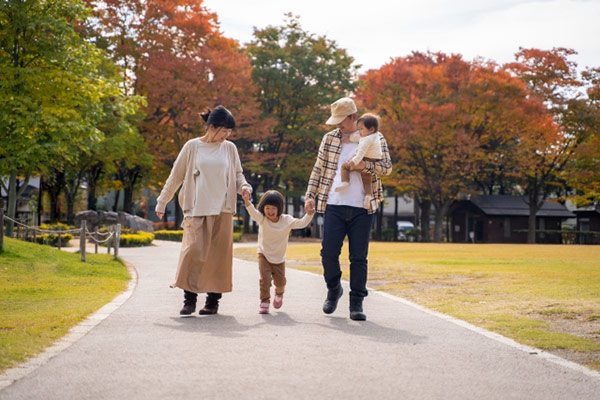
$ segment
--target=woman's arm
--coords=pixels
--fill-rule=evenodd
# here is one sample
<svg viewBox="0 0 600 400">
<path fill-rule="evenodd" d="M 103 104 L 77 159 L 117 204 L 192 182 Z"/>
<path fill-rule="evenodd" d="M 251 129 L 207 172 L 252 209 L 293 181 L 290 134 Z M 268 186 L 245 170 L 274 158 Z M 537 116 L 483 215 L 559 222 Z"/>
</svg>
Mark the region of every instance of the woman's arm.
<svg viewBox="0 0 600 400">
<path fill-rule="evenodd" d="M 245 190 L 252 194 L 252 187 L 247 182 L 244 175 L 238 151 L 236 146 L 232 143 L 234 150 L 234 158 L 236 178 L 236 189 L 237 193 L 241 195 Z"/>
<path fill-rule="evenodd" d="M 169 176 L 157 200 L 157 204 L 155 208 L 155 211 L 160 218 L 164 214 L 167 203 L 171 200 L 174 194 L 182 183 L 185 176 L 189 152 L 192 146 L 189 140 L 183 147 L 174 163 Z"/>
</svg>

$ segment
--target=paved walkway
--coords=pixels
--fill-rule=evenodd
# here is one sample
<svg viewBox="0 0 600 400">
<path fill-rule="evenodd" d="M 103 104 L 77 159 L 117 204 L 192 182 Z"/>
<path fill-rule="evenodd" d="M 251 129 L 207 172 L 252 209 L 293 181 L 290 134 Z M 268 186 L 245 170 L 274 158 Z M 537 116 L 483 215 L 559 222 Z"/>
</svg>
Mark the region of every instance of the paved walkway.
<svg viewBox="0 0 600 400">
<path fill-rule="evenodd" d="M 43 356 L 20 378 L 0 391 L 0 399 L 327 399 L 599 399 L 600 375 L 545 353 L 538 354 L 511 341 L 380 293 L 373 292 L 364 302 L 369 321 L 359 323 L 348 319 L 347 285 L 337 311 L 329 317 L 320 312 L 325 290 L 321 276 L 288 269 L 288 285 L 283 308 L 268 315 L 258 315 L 258 273 L 256 263 L 235 260 L 234 291 L 223 296 L 219 315 L 178 318 L 183 292 L 167 287 L 174 276 L 179 244 L 159 241 L 156 247 L 121 249 L 121 256 L 134 266 L 138 274 L 137 285 L 127 300 L 127 292 L 117 300 L 123 305 L 110 305 L 74 331 L 84 336 L 66 342 L 49 356 Z M 88 332 L 85 324 L 95 326 Z"/>
</svg>

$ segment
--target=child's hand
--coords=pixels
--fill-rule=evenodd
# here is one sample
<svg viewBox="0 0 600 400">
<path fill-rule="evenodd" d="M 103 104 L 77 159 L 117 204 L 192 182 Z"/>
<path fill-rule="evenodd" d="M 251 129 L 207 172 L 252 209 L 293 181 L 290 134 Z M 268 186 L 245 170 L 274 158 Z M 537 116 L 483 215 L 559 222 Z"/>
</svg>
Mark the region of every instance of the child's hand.
<svg viewBox="0 0 600 400">
<path fill-rule="evenodd" d="M 313 207 L 314 208 L 306 209 L 307 214 L 310 215 L 314 215 L 316 212 L 315 208 Z"/>
<path fill-rule="evenodd" d="M 250 202 L 250 192 L 248 190 L 244 190 L 242 193 L 242 197 L 244 201 L 244 202 L 247 206 Z"/>
<path fill-rule="evenodd" d="M 350 170 L 354 169 L 355 165 L 353 161 L 351 160 L 350 160 L 345 163 L 347 166 L 347 168 L 352 169 Z"/>
<path fill-rule="evenodd" d="M 345 143 L 349 143 L 350 141 L 350 137 L 348 136 L 342 136 L 342 142 Z"/>
</svg>

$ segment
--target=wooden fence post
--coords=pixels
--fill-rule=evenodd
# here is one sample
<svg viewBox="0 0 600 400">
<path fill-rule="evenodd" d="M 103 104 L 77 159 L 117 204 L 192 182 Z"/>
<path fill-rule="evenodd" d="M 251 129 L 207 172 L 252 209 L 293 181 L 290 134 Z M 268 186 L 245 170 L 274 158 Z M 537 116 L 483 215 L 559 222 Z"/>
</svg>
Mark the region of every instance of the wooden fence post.
<svg viewBox="0 0 600 400">
<path fill-rule="evenodd" d="M 112 226 L 109 226 L 108 231 L 109 234 L 107 242 L 107 254 L 110 254 L 111 245 L 111 241 L 114 239 L 109 235 L 112 233 Z"/>
<path fill-rule="evenodd" d="M 115 240 L 114 253 L 114 257 L 115 261 L 118 257 L 118 253 L 120 244 L 120 242 L 121 224 L 117 224 L 117 226 L 114 238 Z"/>
<path fill-rule="evenodd" d="M 86 220 L 82 219 L 81 223 L 80 240 L 80 244 L 81 260 L 82 262 L 86 262 Z"/>
<path fill-rule="evenodd" d="M 95 248 L 95 254 L 98 254 L 98 239 L 99 235 L 98 233 L 98 229 L 96 226 L 96 229 L 94 233 L 94 238 L 95 238 L 94 242 Z"/>
</svg>

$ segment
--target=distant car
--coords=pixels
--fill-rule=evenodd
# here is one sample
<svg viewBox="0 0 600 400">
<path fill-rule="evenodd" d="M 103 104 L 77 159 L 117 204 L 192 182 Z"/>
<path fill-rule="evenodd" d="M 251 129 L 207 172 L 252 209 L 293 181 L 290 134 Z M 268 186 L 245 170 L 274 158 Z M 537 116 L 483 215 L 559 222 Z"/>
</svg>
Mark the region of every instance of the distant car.
<svg viewBox="0 0 600 400">
<path fill-rule="evenodd" d="M 413 229 L 414 229 L 414 225 L 412 222 L 406 221 L 397 221 L 398 235 L 398 240 L 406 241 L 409 240 L 413 240 L 415 239 L 411 236 L 409 237 L 406 233 Z"/>
</svg>

